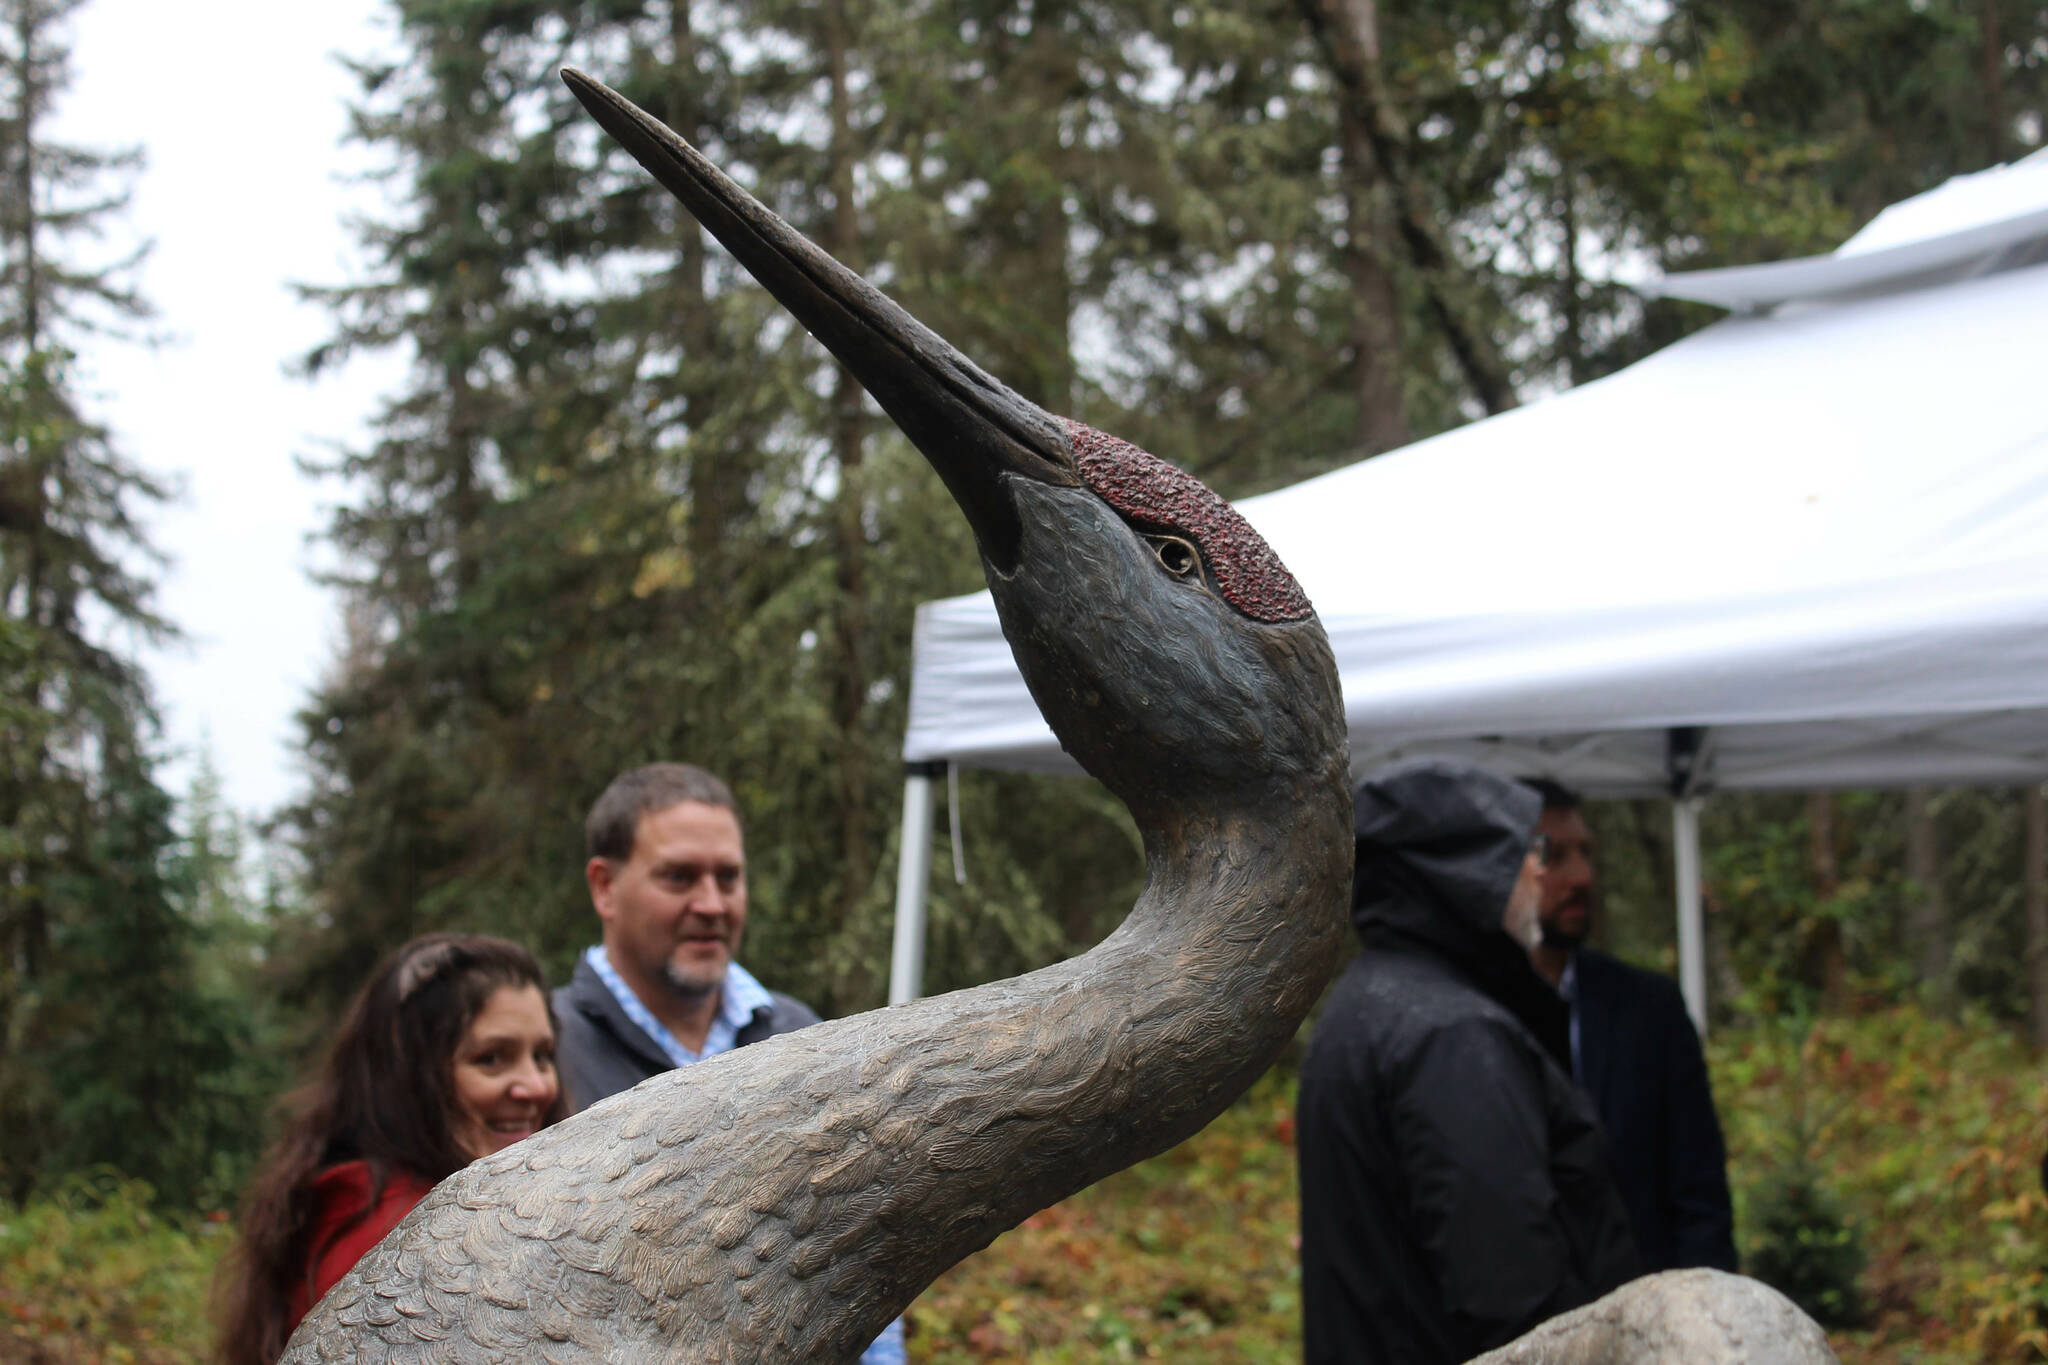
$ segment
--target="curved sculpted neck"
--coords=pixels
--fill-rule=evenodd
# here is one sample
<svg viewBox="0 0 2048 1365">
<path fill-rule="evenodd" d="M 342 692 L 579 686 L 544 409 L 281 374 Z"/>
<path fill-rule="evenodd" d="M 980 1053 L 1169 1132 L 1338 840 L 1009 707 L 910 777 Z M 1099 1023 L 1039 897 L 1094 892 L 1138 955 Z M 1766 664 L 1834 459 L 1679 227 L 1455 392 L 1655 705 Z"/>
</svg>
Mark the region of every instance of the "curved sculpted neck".
<svg viewBox="0 0 2048 1365">
<path fill-rule="evenodd" d="M 1124 925 L 1086 955 L 1020 977 L 818 1026 L 652 1079 L 447 1181 L 303 1323 L 286 1361 L 354 1359 L 428 1347 L 442 1360 L 478 1359 L 547 1346 L 551 1357 L 596 1359 L 615 1352 L 702 1361 L 850 1360 L 940 1272 L 1037 1210 L 1200 1129 L 1266 1067 L 1309 1009 L 1340 957 L 1350 844 L 1341 749 L 1287 801 L 1157 823 L 1147 830 L 1148 885 Z"/>
</svg>

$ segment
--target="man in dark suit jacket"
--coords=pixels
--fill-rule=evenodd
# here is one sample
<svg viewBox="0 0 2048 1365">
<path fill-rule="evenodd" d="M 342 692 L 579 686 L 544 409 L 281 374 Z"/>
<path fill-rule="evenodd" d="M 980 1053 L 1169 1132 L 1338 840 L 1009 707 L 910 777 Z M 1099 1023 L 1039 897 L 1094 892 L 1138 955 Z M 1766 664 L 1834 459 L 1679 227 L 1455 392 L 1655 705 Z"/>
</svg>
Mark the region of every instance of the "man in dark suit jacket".
<svg viewBox="0 0 2048 1365">
<path fill-rule="evenodd" d="M 1608 1136 L 1616 1176 L 1647 1271 L 1700 1266 L 1737 1270 L 1725 1150 L 1698 1035 L 1672 981 L 1583 946 L 1592 929 L 1597 897 L 1592 839 L 1576 794 L 1552 782 L 1531 782 L 1545 803 L 1538 827 L 1543 865 L 1542 939 L 1531 955 L 1535 965 L 1571 1005 L 1572 1076 L 1593 1101 Z"/>
</svg>

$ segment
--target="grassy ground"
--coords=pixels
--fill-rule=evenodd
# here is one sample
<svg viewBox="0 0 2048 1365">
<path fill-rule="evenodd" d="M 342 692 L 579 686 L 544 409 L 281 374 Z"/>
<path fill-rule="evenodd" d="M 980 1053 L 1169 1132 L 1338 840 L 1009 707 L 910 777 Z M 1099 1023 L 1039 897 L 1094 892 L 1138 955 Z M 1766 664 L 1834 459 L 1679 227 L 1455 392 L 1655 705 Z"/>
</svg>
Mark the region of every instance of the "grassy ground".
<svg viewBox="0 0 2048 1365">
<path fill-rule="evenodd" d="M 1957 1025 L 1929 1019 L 1915 1009 L 1891 1009 L 1814 1025 L 1753 1030 L 1718 1042 L 1711 1051 L 1718 1097 L 1728 1128 L 1745 1258 L 1754 1255 L 1759 1191 L 1801 1154 L 1831 1187 L 1869 1256 L 1860 1284 L 1870 1326 L 1834 1338 L 1844 1362 L 1915 1362 L 2048 1361 L 2048 1200 L 2043 1194 L 2040 1163 L 2048 1143 L 2048 1094 L 2040 1062 L 2009 1032 L 1979 1020 Z"/>
<path fill-rule="evenodd" d="M 1761 1192 L 1801 1156 L 1835 1195 L 1868 1261 L 1859 1283 L 1869 1325 L 1831 1335 L 1846 1365 L 1972 1365 L 1984 1361 L 2048 1361 L 2048 1208 L 2039 1181 L 2039 1161 L 2048 1142 L 2048 1094 L 2037 1063 L 2009 1033 L 1979 1021 L 1959 1028 L 1901 1008 L 1804 1027 L 1777 1025 L 1732 1033 L 1709 1048 L 1718 1101 L 1727 1124 L 1744 1257 L 1755 1254 Z M 1271 1075 L 1205 1132 L 1171 1153 L 1113 1178 L 1038 1216 L 944 1276 L 912 1309 L 911 1360 L 932 1365 L 1009 1361 L 1037 1364 L 1156 1356 L 1188 1364 L 1299 1359 L 1290 1085 Z"/>
<path fill-rule="evenodd" d="M 1299 1359 L 1299 1297 L 1290 1086 L 1271 1074 L 1200 1135 L 1160 1157 L 1127 1170 L 1032 1218 L 941 1278 L 913 1307 L 910 1318 L 910 1359 L 942 1365 L 987 1361 L 1069 1362 L 1163 1357 L 1188 1365 L 1216 1362 L 1279 1362 Z"/>
<path fill-rule="evenodd" d="M 51 1195 L 17 1208 L 0 1201 L 0 1362 L 24 1365 L 177 1365 L 201 1359 L 207 1346 L 206 1294 L 213 1265 L 227 1239 L 225 1224 L 171 1219 L 149 1208 L 147 1187 L 107 1176 L 75 1179 Z"/>
<path fill-rule="evenodd" d="M 2048 1094 L 2037 1063 L 2009 1034 L 1980 1021 L 1957 1027 L 1898 1008 L 1806 1027 L 1778 1024 L 1718 1037 L 1709 1052 L 1727 1126 L 1745 1255 L 1753 1254 L 1767 1186 L 1802 1159 L 1836 1198 L 1868 1261 L 1857 1283 L 1869 1313 L 1867 1326 L 1832 1337 L 1847 1365 L 1958 1365 L 1989 1361 L 2048 1361 L 2048 1206 L 2039 1183 L 2039 1161 L 2048 1142 Z M 1171 1359 L 1184 1365 L 1299 1359 L 1290 1082 L 1273 1075 L 1191 1142 L 1039 1214 L 942 1278 L 912 1307 L 910 1353 L 918 1365 Z M 0 1363 L 170 1365 L 204 1359 L 206 1279 L 224 1240 L 222 1226 L 153 1213 L 133 1185 L 85 1181 L 19 1209 L 0 1204 Z"/>
</svg>

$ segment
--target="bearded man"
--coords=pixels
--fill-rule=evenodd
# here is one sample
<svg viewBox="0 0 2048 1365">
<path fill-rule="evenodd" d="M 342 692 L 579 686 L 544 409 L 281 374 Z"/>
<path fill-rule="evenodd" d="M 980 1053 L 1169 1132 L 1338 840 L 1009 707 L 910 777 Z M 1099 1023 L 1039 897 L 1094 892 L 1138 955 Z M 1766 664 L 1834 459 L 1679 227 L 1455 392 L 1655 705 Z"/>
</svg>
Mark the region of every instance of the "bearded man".
<svg viewBox="0 0 2048 1365">
<path fill-rule="evenodd" d="M 1725 1150 L 1699 1038 L 1673 981 L 1584 946 L 1597 924 L 1598 894 L 1594 843 L 1578 795 L 1552 781 L 1529 782 L 1544 804 L 1537 826 L 1541 871 L 1540 940 L 1531 951 L 1532 963 L 1570 1008 L 1570 1054 L 1573 1079 L 1593 1101 L 1608 1140 L 1615 1175 L 1647 1272 L 1696 1267 L 1737 1270 Z"/>
<path fill-rule="evenodd" d="M 580 1109 L 657 1074 L 818 1022 L 820 1016 L 801 1000 L 765 988 L 736 961 L 749 911 L 744 843 L 736 801 L 726 782 L 693 764 L 663 763 L 636 768 L 615 778 L 595 802 L 586 820 L 585 881 L 602 926 L 602 942 L 586 950 L 567 985 L 552 995 L 558 1038 L 558 1068 L 573 1107 Z M 892 1323 L 860 1357 L 862 1365 L 904 1365 L 903 1323 Z"/>
<path fill-rule="evenodd" d="M 697 766 L 667 762 L 634 769 L 612 780 L 587 817 L 585 878 L 604 940 L 583 954 L 568 985 L 554 993 L 559 1033 L 559 1067 L 573 1105 L 582 1108 L 659 1073 L 819 1021 L 813 1009 L 792 997 L 767 990 L 736 961 L 748 912 L 745 852 L 736 803 L 726 783 Z"/>
</svg>

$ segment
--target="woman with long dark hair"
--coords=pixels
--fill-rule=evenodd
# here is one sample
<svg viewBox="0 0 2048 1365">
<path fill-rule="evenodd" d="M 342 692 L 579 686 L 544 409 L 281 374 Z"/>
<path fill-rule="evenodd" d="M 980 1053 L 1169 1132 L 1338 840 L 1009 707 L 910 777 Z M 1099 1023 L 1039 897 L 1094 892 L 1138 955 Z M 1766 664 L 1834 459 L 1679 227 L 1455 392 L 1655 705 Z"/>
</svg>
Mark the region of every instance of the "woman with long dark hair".
<svg viewBox="0 0 2048 1365">
<path fill-rule="evenodd" d="M 554 1067 L 555 1032 L 538 963 L 526 949 L 503 939 L 436 933 L 411 941 L 384 960 L 351 1003 L 337 1037 L 315 1075 L 289 1101 L 290 1122 L 252 1180 L 239 1218 L 239 1242 L 221 1271 L 219 1359 L 226 1365 L 272 1365 L 303 1314 L 441 1180 L 450 1173 L 563 1117 L 568 1110 Z"/>
</svg>

